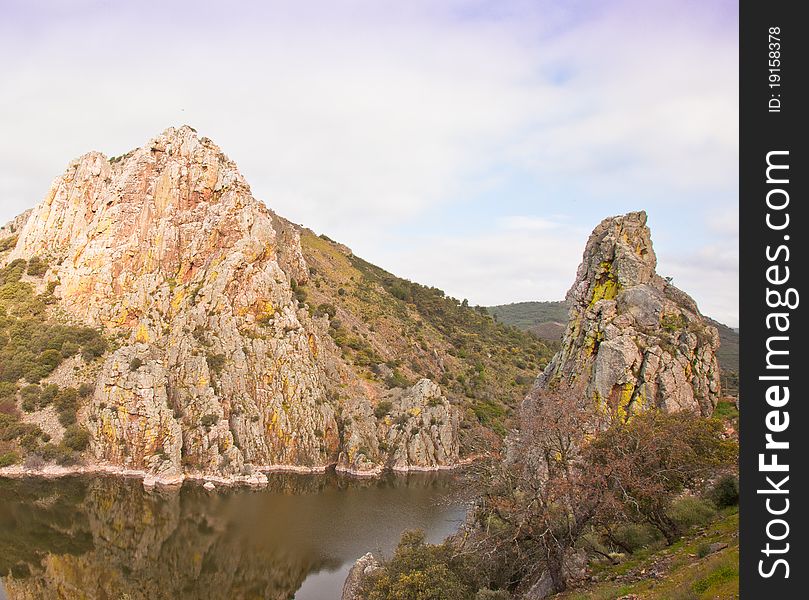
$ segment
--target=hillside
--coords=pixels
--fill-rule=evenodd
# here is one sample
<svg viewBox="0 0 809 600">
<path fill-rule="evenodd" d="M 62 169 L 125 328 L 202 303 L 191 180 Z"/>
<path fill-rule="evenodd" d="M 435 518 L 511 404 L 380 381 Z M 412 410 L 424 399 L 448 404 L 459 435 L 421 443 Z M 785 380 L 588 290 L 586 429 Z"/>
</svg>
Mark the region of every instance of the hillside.
<svg viewBox="0 0 809 600">
<path fill-rule="evenodd" d="M 661 549 L 654 546 L 640 550 L 614 565 L 604 561 L 596 567 L 590 581 L 569 591 L 551 597 L 557 600 L 610 600 L 618 598 L 631 599 L 664 600 L 686 598 L 696 600 L 730 600 L 739 597 L 739 518 L 738 507 L 725 508 L 709 521 L 695 527 L 682 539 L 671 546 Z"/>
<path fill-rule="evenodd" d="M 564 301 L 539 301 L 535 302 L 524 302 L 487 307 L 488 312 L 494 316 L 498 322 L 516 327 L 534 334 L 547 343 L 552 345 L 561 339 L 568 319 L 568 308 Z M 713 319 L 705 318 L 719 331 L 720 345 L 716 353 L 721 372 L 723 392 L 730 395 L 738 395 L 739 349 L 739 332 Z"/>
<path fill-rule="evenodd" d="M 347 247 L 281 218 L 255 199 L 236 166 L 214 143 L 189 127 L 167 130 L 142 147 L 116 158 L 92 151 L 71 163 L 40 204 L 2 228 L 0 239 L 0 400 L 0 467 L 34 470 L 51 463 L 123 468 L 171 483 L 190 475 L 261 482 L 261 471 L 276 468 L 319 470 L 332 466 L 355 473 L 376 474 L 386 467 L 400 470 L 441 468 L 496 447 L 512 423 L 512 412 L 552 353 L 536 336 L 496 322 L 483 309 L 470 307 L 439 291 L 397 277 L 355 256 Z"/>
</svg>

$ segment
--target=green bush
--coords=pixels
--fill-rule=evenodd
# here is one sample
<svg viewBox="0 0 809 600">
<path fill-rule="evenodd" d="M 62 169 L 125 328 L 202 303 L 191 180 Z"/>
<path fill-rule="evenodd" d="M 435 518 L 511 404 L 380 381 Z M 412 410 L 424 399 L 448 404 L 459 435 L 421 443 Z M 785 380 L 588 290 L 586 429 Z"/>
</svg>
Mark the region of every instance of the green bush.
<svg viewBox="0 0 809 600">
<path fill-rule="evenodd" d="M 59 387 L 54 384 L 48 384 L 42 388 L 39 401 L 40 407 L 44 407 L 48 405 L 54 401 L 57 396 L 59 392 Z"/>
<path fill-rule="evenodd" d="M 738 479 L 735 475 L 727 474 L 719 478 L 710 489 L 707 496 L 717 508 L 723 508 L 737 505 L 739 501 L 739 484 Z"/>
<path fill-rule="evenodd" d="M 219 422 L 219 416 L 215 414 L 211 413 L 203 416 L 200 421 L 201 425 L 207 428 L 209 428 Z"/>
<path fill-rule="evenodd" d="M 706 523 L 717 513 L 711 504 L 699 498 L 692 496 L 684 496 L 674 501 L 667 514 L 677 526 L 679 531 L 683 532 L 696 525 L 702 525 Z"/>
<path fill-rule="evenodd" d="M 362 583 L 361 597 L 371 600 L 468 600 L 475 597 L 476 588 L 473 572 L 462 558 L 455 554 L 450 544 L 432 545 L 424 543 L 424 534 L 420 532 L 405 532 L 402 537 L 393 557 L 374 572 Z"/>
<path fill-rule="evenodd" d="M 38 448 L 34 454 L 40 455 L 45 462 L 54 462 L 60 465 L 65 466 L 76 464 L 79 458 L 76 452 L 69 448 L 63 445 L 56 446 L 50 443 L 46 443 Z"/>
<path fill-rule="evenodd" d="M 131 372 L 137 371 L 142 365 L 143 367 L 143 361 L 139 357 L 135 357 L 130 361 L 129 368 Z"/>
<path fill-rule="evenodd" d="M 88 430 L 83 427 L 76 425 L 71 425 L 66 428 L 62 441 L 63 446 L 72 450 L 79 451 L 85 450 L 89 446 L 90 436 Z"/>
<path fill-rule="evenodd" d="M 392 408 L 392 401 L 384 400 L 379 402 L 377 406 L 375 407 L 374 414 L 377 419 L 382 419 L 391 412 Z"/>
<path fill-rule="evenodd" d="M 34 277 L 40 277 L 44 276 L 48 269 L 48 263 L 37 256 L 33 256 L 28 262 L 27 267 L 27 274 Z"/>
<path fill-rule="evenodd" d="M 16 244 L 18 239 L 17 235 L 13 235 L 0 239 L 0 252 L 4 252 L 9 250 L 13 248 Z"/>
<path fill-rule="evenodd" d="M 68 358 L 73 356 L 79 352 L 81 348 L 77 343 L 67 340 L 62 344 L 60 352 L 63 358 Z"/>
<path fill-rule="evenodd" d="M 17 391 L 17 387 L 15 383 L 4 381 L 0 382 L 0 398 L 4 398 L 13 397 Z"/>
<path fill-rule="evenodd" d="M 26 412 L 33 412 L 37 410 L 39 406 L 41 394 L 41 388 L 37 385 L 29 385 L 22 388 L 20 392 L 22 409 Z"/>
<path fill-rule="evenodd" d="M 336 316 L 336 309 L 333 304 L 327 303 L 321 303 L 317 308 L 315 312 L 315 316 L 323 316 L 325 315 L 332 319 Z"/>
<path fill-rule="evenodd" d="M 19 455 L 15 452 L 12 451 L 0 454 L 0 468 L 8 466 L 15 464 L 19 462 Z"/>
<path fill-rule="evenodd" d="M 610 533 L 607 540 L 615 544 L 623 550 L 634 552 L 662 539 L 662 536 L 659 531 L 650 525 L 638 523 L 627 523 L 625 524 L 620 524 L 611 529 Z"/>
<path fill-rule="evenodd" d="M 224 354 L 209 354 L 205 357 L 210 371 L 216 375 L 220 375 L 224 367 L 226 362 L 226 358 Z"/>
<path fill-rule="evenodd" d="M 385 383 L 389 389 L 396 388 L 404 388 L 409 387 L 413 384 L 409 379 L 402 374 L 398 369 L 394 369 L 392 374 L 386 378 Z"/>
</svg>

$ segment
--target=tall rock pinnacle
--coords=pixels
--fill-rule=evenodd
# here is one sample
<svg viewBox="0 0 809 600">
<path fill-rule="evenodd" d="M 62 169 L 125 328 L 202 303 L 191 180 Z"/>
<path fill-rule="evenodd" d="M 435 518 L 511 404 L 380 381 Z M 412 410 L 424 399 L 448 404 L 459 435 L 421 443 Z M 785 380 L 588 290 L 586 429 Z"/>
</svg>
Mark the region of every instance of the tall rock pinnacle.
<svg viewBox="0 0 809 600">
<path fill-rule="evenodd" d="M 603 403 L 622 418 L 647 407 L 658 407 L 668 411 L 693 410 L 705 415 L 711 415 L 719 394 L 719 372 L 715 352 L 719 344 L 718 332 L 703 319 L 692 298 L 655 273 L 656 259 L 645 212 L 634 212 L 604 220 L 596 227 L 588 240 L 575 282 L 567 294 L 567 301 L 571 304 L 570 317 L 560 350 L 537 381 L 538 388 L 549 388 L 562 381 L 585 390 L 587 395 Z"/>
</svg>

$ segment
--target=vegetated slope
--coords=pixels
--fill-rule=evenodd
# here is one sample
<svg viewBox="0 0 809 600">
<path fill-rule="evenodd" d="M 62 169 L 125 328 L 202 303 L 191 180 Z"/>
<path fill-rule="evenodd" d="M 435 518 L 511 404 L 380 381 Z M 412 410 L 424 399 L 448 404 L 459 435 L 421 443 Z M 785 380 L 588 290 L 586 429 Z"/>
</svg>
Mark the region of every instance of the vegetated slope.
<svg viewBox="0 0 809 600">
<path fill-rule="evenodd" d="M 490 313 L 500 322 L 526 330 L 532 331 L 538 326 L 545 323 L 559 323 L 565 326 L 568 319 L 569 305 L 563 301 L 532 301 L 514 303 L 487 307 Z M 564 329 L 559 335 L 560 340 Z"/>
<path fill-rule="evenodd" d="M 453 402 L 464 408 L 462 428 L 469 432 L 478 422 L 502 435 L 510 425 L 510 413 L 522 400 L 534 379 L 535 373 L 544 368 L 552 354 L 548 346 L 532 334 L 495 321 L 483 307 L 471 307 L 436 288 L 424 286 L 398 277 L 354 255 L 347 247 L 305 229 L 301 234 L 301 244 L 310 272 L 310 282 L 305 288 L 307 302 L 314 312 L 334 312 L 329 332 L 347 359 L 368 379 L 382 381 L 389 385 L 405 385 L 417 377 L 427 377 L 439 383 Z"/>
<path fill-rule="evenodd" d="M 617 598 L 643 598 L 649 600 L 691 599 L 696 600 L 731 600 L 739 597 L 739 544 L 738 537 L 739 523 L 738 506 L 722 510 L 713 520 L 697 527 L 672 546 L 660 549 L 653 546 L 638 551 L 615 565 L 611 565 L 604 561 L 594 574 L 592 582 L 551 597 L 560 600 L 611 600 Z"/>
<path fill-rule="evenodd" d="M 535 302 L 523 302 L 487 307 L 488 311 L 500 322 L 531 332 L 550 345 L 561 340 L 567 320 L 568 305 L 563 301 L 537 301 Z M 738 395 L 739 351 L 739 332 L 709 317 L 704 318 L 719 331 L 720 345 L 716 353 L 720 368 L 723 394 Z"/>
<path fill-rule="evenodd" d="M 48 340 L 47 345 L 18 355 L 26 364 L 3 374 L 5 463 L 69 462 L 87 448 L 84 459 L 144 471 L 171 482 L 188 474 L 259 480 L 254 467 L 297 466 L 321 469 L 331 464 L 352 472 L 375 473 L 384 468 L 436 468 L 456 464 L 462 457 L 493 449 L 510 425 L 510 415 L 550 356 L 549 348 L 533 335 L 494 322 L 486 311 L 394 276 L 358 258 L 345 247 L 280 218 L 254 197 L 235 164 L 211 141 L 188 127 L 170 128 L 134 151 L 113 159 L 93 151 L 70 163 L 38 206 L 1 229 L 0 267 L 4 268 L 4 314 L 24 315 L 27 303 L 37 301 L 32 330 L 48 331 L 49 322 L 78 328 Z M 15 329 L 0 344 L 8 351 L 25 336 Z M 65 436 L 67 449 L 51 448 Z"/>
</svg>

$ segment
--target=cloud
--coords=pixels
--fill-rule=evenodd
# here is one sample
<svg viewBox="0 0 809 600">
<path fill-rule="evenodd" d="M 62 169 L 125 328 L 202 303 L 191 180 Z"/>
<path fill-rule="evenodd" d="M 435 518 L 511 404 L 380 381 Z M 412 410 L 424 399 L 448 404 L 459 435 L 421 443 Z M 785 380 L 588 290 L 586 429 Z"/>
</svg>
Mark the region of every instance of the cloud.
<svg viewBox="0 0 809 600">
<path fill-rule="evenodd" d="M 446 1 L 234 2 L 227 6 L 206 0 L 165 3 L 86 1 L 33 3 L 7 0 L 0 11 L 0 53 L 13 58 L 0 63 L 0 170 L 0 222 L 36 203 L 70 159 L 94 148 L 115 156 L 137 146 L 168 126 L 187 122 L 218 143 L 239 165 L 256 196 L 283 215 L 343 241 L 384 267 L 485 302 L 560 297 L 572 280 L 589 227 L 606 216 L 637 207 L 647 208 L 672 264 L 693 288 L 686 289 L 731 317 L 739 303 L 731 288 L 718 289 L 713 272 L 696 260 L 694 248 L 735 248 L 726 214 L 737 205 L 737 6 L 730 2 Z"/>
<path fill-rule="evenodd" d="M 393 239 L 389 250 L 380 255 L 383 262 L 397 274 L 443 289 L 446 293 L 459 299 L 466 298 L 473 304 L 491 305 L 534 300 L 557 300 L 563 298 L 575 277 L 575 268 L 581 260 L 582 252 L 589 233 L 589 229 L 562 223 L 514 216 L 503 218 L 489 230 L 478 235 L 430 236 Z"/>
</svg>

